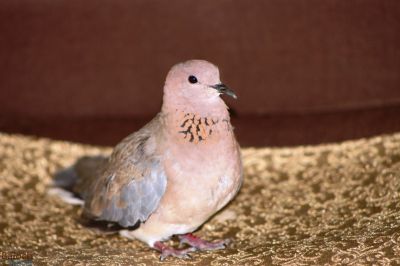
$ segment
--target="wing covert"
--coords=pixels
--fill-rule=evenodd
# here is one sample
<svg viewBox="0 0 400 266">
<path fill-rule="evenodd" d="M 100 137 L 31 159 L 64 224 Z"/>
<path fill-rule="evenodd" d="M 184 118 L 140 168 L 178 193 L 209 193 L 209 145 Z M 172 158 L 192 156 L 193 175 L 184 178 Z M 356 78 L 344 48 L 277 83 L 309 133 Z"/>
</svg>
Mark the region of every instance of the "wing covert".
<svg viewBox="0 0 400 266">
<path fill-rule="evenodd" d="M 84 214 L 92 219 L 109 221 L 117 223 L 124 227 L 135 226 L 139 221 L 144 222 L 156 209 L 166 189 L 167 180 L 160 156 L 156 151 L 157 144 L 155 145 L 156 137 L 152 133 L 157 131 L 153 122 L 157 122 L 153 120 L 139 131 L 129 136 L 116 146 L 109 160 L 105 171 L 94 183 L 88 192 L 85 202 Z"/>
</svg>

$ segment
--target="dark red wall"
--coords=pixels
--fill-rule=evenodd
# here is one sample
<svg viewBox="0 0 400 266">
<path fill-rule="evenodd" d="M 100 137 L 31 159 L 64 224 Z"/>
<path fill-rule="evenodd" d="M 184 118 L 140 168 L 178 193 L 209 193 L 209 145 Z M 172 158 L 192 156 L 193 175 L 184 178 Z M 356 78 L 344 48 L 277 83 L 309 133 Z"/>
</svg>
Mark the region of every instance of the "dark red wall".
<svg viewBox="0 0 400 266">
<path fill-rule="evenodd" d="M 48 0 L 26 1 L 0 1 L 0 113 L 4 121 L 23 118 L 44 119 L 51 117 L 85 118 L 89 117 L 145 117 L 154 115 L 160 108 L 164 77 L 171 66 L 180 61 L 195 58 L 207 59 L 220 67 L 223 81 L 236 90 L 240 100 L 229 102 L 239 116 L 267 116 L 279 114 L 297 115 L 341 112 L 400 107 L 400 0 L 354 0 L 345 1 L 289 0 L 250 1 L 246 0 L 191 1 L 181 0 L 156 1 L 142 0 L 119 1 L 77 0 L 54 1 Z M 3 130 L 7 131 L 8 122 L 3 122 Z"/>
</svg>

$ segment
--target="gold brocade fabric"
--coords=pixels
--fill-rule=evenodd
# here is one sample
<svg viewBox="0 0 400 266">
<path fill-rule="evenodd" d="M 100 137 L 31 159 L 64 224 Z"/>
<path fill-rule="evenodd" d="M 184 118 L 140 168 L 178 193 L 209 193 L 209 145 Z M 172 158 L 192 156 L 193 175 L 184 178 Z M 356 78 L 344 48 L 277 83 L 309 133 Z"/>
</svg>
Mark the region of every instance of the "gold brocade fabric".
<svg viewBox="0 0 400 266">
<path fill-rule="evenodd" d="M 0 134 L 0 252 L 28 251 L 33 253 L 33 264 L 70 265 L 192 265 L 400 265 L 400 133 L 336 144 L 307 147 L 283 148 L 243 148 L 245 180 L 240 193 L 228 207 L 204 225 L 196 234 L 209 240 L 232 238 L 233 242 L 227 249 L 209 252 L 194 252 L 191 260 L 168 258 L 163 262 L 159 261 L 157 252 L 138 241 L 125 239 L 116 234 L 104 235 L 84 227 L 78 221 L 81 208 L 66 204 L 58 198 L 47 193 L 54 172 L 73 163 L 79 156 L 109 153 L 110 149 L 14 135 Z"/>
</svg>

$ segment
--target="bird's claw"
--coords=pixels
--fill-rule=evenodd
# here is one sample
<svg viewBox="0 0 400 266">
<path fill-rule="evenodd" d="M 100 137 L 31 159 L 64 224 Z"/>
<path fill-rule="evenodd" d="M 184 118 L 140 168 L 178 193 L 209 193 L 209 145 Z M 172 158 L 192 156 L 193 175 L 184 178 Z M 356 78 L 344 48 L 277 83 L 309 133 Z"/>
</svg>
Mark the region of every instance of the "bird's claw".
<svg viewBox="0 0 400 266">
<path fill-rule="evenodd" d="M 172 256 L 170 257 L 175 257 L 183 259 L 191 259 L 191 256 L 187 253 L 191 252 L 196 251 L 196 249 L 192 247 L 184 249 L 176 249 L 165 244 L 159 241 L 155 242 L 153 247 L 159 251 L 160 251 L 161 255 L 160 256 L 160 261 L 162 261 L 166 259 L 167 257 Z"/>
<path fill-rule="evenodd" d="M 232 242 L 231 239 L 226 239 L 214 242 L 209 242 L 191 234 L 188 234 L 184 235 L 180 235 L 179 237 L 180 243 L 180 247 L 181 247 L 185 244 L 189 245 L 197 250 L 201 250 L 205 251 L 210 250 L 215 250 L 224 249 L 226 248 L 228 244 Z"/>
<path fill-rule="evenodd" d="M 210 242 L 202 239 L 192 234 L 186 234 L 178 236 L 180 241 L 179 248 L 177 249 L 170 247 L 165 244 L 161 242 L 155 242 L 153 247 L 161 252 L 160 261 L 164 260 L 168 257 L 174 257 L 184 259 L 191 259 L 191 256 L 187 253 L 193 252 L 197 250 L 205 251 L 214 250 L 225 249 L 230 242 L 231 244 L 231 239 L 226 239 L 214 242 Z M 185 244 L 189 245 L 189 248 L 182 248 Z"/>
<path fill-rule="evenodd" d="M 166 259 L 168 257 L 174 257 L 184 259 L 189 259 L 193 258 L 187 253 L 192 252 L 197 250 L 191 246 L 190 248 L 182 249 L 166 248 L 162 250 L 161 249 L 160 261 L 162 261 Z"/>
</svg>

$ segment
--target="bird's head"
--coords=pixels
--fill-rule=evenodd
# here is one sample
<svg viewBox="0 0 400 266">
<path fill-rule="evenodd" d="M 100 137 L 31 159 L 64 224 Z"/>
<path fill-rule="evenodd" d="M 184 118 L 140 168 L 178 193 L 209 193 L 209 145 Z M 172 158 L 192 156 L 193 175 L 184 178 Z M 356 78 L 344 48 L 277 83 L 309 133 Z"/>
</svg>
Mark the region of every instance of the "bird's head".
<svg viewBox="0 0 400 266">
<path fill-rule="evenodd" d="M 226 107 L 222 100 L 219 96 L 222 94 L 228 95 L 236 99 L 238 97 L 231 89 L 221 82 L 218 68 L 214 65 L 204 60 L 190 60 L 179 64 L 172 67 L 167 76 L 164 89 L 164 104 L 171 104 L 171 106 L 177 106 L 186 105 L 195 108 L 211 108 L 221 106 Z"/>
</svg>

